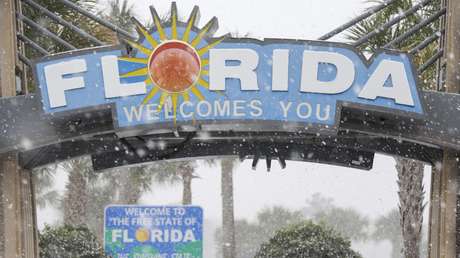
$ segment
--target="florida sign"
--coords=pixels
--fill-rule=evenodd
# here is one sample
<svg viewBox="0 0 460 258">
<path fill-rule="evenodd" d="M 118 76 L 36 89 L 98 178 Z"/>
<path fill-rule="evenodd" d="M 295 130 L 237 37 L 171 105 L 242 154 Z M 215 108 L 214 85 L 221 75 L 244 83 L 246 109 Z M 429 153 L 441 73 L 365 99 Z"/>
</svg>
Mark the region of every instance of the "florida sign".
<svg viewBox="0 0 460 258">
<path fill-rule="evenodd" d="M 122 39 L 122 45 L 82 50 L 46 57 L 36 62 L 35 73 L 40 89 L 44 112 L 50 114 L 97 108 L 101 106 L 111 106 L 116 128 L 149 127 L 164 124 L 172 126 L 206 123 L 222 124 L 267 123 L 333 126 L 337 123 L 338 112 L 343 105 L 352 105 L 411 115 L 424 113 L 417 86 L 417 82 L 410 56 L 405 53 L 383 50 L 368 58 L 349 45 L 329 42 L 282 39 L 265 39 L 233 38 L 229 35 L 213 37 L 218 27 L 216 18 L 212 19 L 202 27 L 198 28 L 198 7 L 194 8 L 187 22 L 178 21 L 176 5 L 172 4 L 170 21 L 161 20 L 155 9 L 151 8 L 154 24 L 154 28 L 146 28 L 134 19 L 139 35 L 138 40 Z"/>
</svg>

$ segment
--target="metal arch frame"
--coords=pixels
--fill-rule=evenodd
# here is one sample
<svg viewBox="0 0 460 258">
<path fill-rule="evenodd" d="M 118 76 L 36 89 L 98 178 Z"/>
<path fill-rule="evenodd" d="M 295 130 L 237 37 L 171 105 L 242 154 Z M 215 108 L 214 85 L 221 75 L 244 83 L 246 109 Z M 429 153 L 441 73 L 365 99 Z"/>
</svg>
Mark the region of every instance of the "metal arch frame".
<svg viewBox="0 0 460 258">
<path fill-rule="evenodd" d="M 104 45 L 104 42 L 101 41 L 95 37 L 62 18 L 53 13 L 33 0 L 22 0 L 23 2 L 32 7 L 38 10 L 58 23 L 64 26 L 65 26 L 75 32 L 81 36 L 86 38 L 96 45 L 97 46 Z"/>
<path fill-rule="evenodd" d="M 264 158 L 269 160 L 278 159 L 282 165 L 287 160 L 305 161 L 337 165 L 368 170 L 372 167 L 373 156 L 375 152 L 420 160 L 432 165 L 439 161 L 441 157 L 440 149 L 411 142 L 376 136 L 341 131 L 338 136 L 323 136 L 295 134 L 278 134 L 277 139 L 267 140 L 267 135 L 247 134 L 231 134 L 213 133 L 210 140 L 205 140 L 198 138 L 186 138 L 190 133 L 177 137 L 172 133 L 161 136 L 155 135 L 137 137 L 119 138 L 112 133 L 100 138 L 96 137 L 91 140 L 79 140 L 57 144 L 22 152 L 20 156 L 22 165 L 26 168 L 31 168 L 68 159 L 72 157 L 91 154 L 94 168 L 98 170 L 121 166 L 171 159 L 179 159 L 202 158 L 218 156 L 235 156 L 241 159 L 250 158 L 255 159 Z M 166 148 L 154 147 L 149 146 L 162 141 L 170 143 Z M 291 142 L 293 138 L 297 139 L 295 143 Z"/>
<path fill-rule="evenodd" d="M 356 25 L 397 2 L 396 0 L 388 0 L 383 3 L 373 7 L 357 17 L 318 38 L 318 40 L 328 40 L 340 34 L 345 32 Z M 372 32 L 355 42 L 349 42 L 356 47 L 363 44 L 381 33 L 386 29 L 390 28 L 395 25 L 421 10 L 433 0 L 423 0 L 414 5 L 389 21 L 378 29 Z M 49 11 L 44 7 L 35 2 L 35 0 L 21 0 L 26 4 L 37 9 L 50 18 L 61 25 L 68 28 L 84 38 L 98 46 L 102 45 L 102 41 L 93 36 L 89 33 L 75 26 L 61 17 Z M 100 18 L 68 0 L 56 0 L 74 11 L 90 19 L 128 39 L 134 40 L 137 38 L 128 32 Z M 439 30 L 440 35 L 434 35 L 408 52 L 416 54 L 440 38 L 442 39 L 437 43 L 440 47 L 438 52 L 426 63 L 421 66 L 418 70 L 421 74 L 428 68 L 443 57 L 443 48 L 444 31 L 441 27 Z M 399 41 L 408 38 L 430 24 L 441 19 L 443 22 L 445 14 L 445 7 L 440 6 L 439 11 L 427 19 L 422 21 L 417 25 L 404 33 L 396 40 L 385 45 L 386 48 L 390 48 Z M 57 41 L 71 49 L 71 44 L 67 42 L 63 42 L 58 36 L 37 24 L 31 23 L 31 20 L 21 14 L 18 14 L 18 19 L 27 23 L 31 26 L 38 25 L 37 29 L 44 31 L 47 36 Z M 43 51 L 38 50 L 40 46 L 29 39 L 22 37 L 22 41 L 27 41 L 27 45 L 40 52 L 40 54 L 44 55 Z M 25 64 L 33 64 L 26 55 L 21 58 Z"/>
</svg>

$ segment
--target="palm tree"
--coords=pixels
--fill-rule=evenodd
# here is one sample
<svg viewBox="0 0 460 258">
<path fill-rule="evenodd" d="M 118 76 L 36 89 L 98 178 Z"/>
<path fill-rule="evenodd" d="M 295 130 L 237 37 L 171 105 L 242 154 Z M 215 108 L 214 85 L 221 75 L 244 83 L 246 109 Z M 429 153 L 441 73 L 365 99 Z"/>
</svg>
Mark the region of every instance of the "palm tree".
<svg viewBox="0 0 460 258">
<path fill-rule="evenodd" d="M 410 16 L 388 29 L 382 30 L 379 34 L 360 46 L 359 49 L 364 52 L 370 54 L 374 53 L 381 48 L 387 43 L 399 36 L 409 29 L 413 27 L 439 10 L 440 4 L 439 0 L 434 0 L 420 11 Z M 406 10 L 412 7 L 418 1 L 410 0 L 398 0 L 370 18 L 361 22 L 356 26 L 350 29 L 347 38 L 353 41 L 360 39 L 365 35 L 376 30 L 381 26 L 397 16 L 400 15 L 402 10 Z M 433 34 L 438 31 L 438 23 L 434 22 L 431 26 L 427 26 L 422 29 L 394 47 L 398 49 L 406 51 L 411 49 Z M 415 64 L 420 65 L 424 63 L 437 52 L 437 44 L 433 43 L 413 57 Z M 435 90 L 435 81 L 436 69 L 433 65 L 421 75 L 422 87 L 428 89 Z M 382 4 L 386 0 L 364 0 L 369 3 Z"/>
<path fill-rule="evenodd" d="M 400 209 L 400 222 L 403 240 L 403 253 L 405 257 L 412 258 L 420 257 L 419 248 L 422 231 L 423 210 L 424 210 L 423 198 L 424 194 L 423 185 L 423 164 L 417 161 L 403 158 L 396 158 L 397 165 Z M 381 32 L 377 37 L 375 37 L 368 42 L 360 46 L 361 50 L 368 53 L 373 53 L 380 48 L 393 39 L 401 35 L 406 31 L 430 16 L 438 9 L 440 5 L 438 1 L 434 1 L 425 8 L 390 28 Z M 354 41 L 371 32 L 374 31 L 387 22 L 401 13 L 401 10 L 407 10 L 416 2 L 412 0 L 399 0 L 376 14 L 371 18 L 360 23 L 355 27 L 351 29 L 348 38 Z M 435 23 L 430 26 L 423 28 L 420 32 L 416 33 L 406 40 L 395 46 L 402 50 L 409 50 L 437 31 L 437 24 Z M 426 62 L 429 57 L 433 56 L 437 48 L 436 44 L 432 44 L 416 55 L 414 62 L 419 65 Z M 436 85 L 435 75 L 436 73 L 435 67 L 432 67 L 421 76 L 424 88 L 433 89 L 433 85 Z M 385 0 L 373 0 L 368 2 L 380 4 Z"/>
<path fill-rule="evenodd" d="M 234 159 L 225 158 L 221 160 L 221 184 L 222 206 L 222 219 L 223 227 L 222 225 L 223 237 L 222 241 L 223 245 L 222 247 L 223 251 L 223 258 L 235 258 L 236 256 L 235 226 L 234 211 L 233 184 L 233 174 L 235 166 L 236 160 Z"/>
<path fill-rule="evenodd" d="M 192 180 L 199 177 L 195 174 L 196 165 L 196 161 L 164 161 L 157 164 L 158 168 L 154 176 L 154 181 L 160 183 L 164 183 L 175 184 L 181 182 L 183 187 L 182 196 L 182 205 L 188 205 L 192 204 Z"/>
<path fill-rule="evenodd" d="M 209 166 L 213 166 L 217 164 L 218 161 L 220 161 L 221 173 L 221 186 L 222 208 L 222 229 L 219 235 L 219 242 L 221 245 L 221 250 L 224 258 L 235 258 L 237 254 L 236 242 L 235 235 L 236 237 L 235 226 L 234 210 L 233 185 L 233 174 L 235 165 L 239 163 L 239 159 L 227 158 L 217 159 L 207 159 L 206 162 Z"/>
<path fill-rule="evenodd" d="M 57 168 L 57 164 L 53 164 L 48 166 L 37 168 L 32 171 L 34 187 L 35 193 L 34 192 L 36 204 L 39 208 L 45 208 L 48 206 L 53 206 L 57 204 L 59 200 L 59 193 L 53 188 L 55 181 L 55 175 Z"/>
<path fill-rule="evenodd" d="M 108 21 L 129 32 L 134 33 L 135 29 L 135 25 L 132 23 L 131 18 L 135 16 L 134 11 L 134 6 L 129 4 L 129 0 L 122 0 L 122 2 L 119 0 L 110 0 L 108 4 L 109 5 L 109 9 L 108 13 L 104 15 Z"/>
<path fill-rule="evenodd" d="M 151 164 L 132 167 L 123 167 L 111 169 L 98 174 L 93 174 L 94 180 L 90 180 L 87 189 L 87 194 L 90 201 L 86 204 L 85 220 L 87 225 L 95 234 L 101 242 L 103 238 L 104 213 L 102 208 L 112 204 L 138 204 L 142 194 L 152 189 L 154 179 L 156 174 L 161 168 L 156 164 Z"/>
<path fill-rule="evenodd" d="M 175 184 L 181 182 L 183 186 L 182 203 L 187 205 L 192 203 L 192 188 L 191 184 L 193 179 L 197 178 L 194 171 L 195 171 L 196 166 L 195 162 L 189 161 L 176 161 L 174 162 L 168 161 L 156 162 L 151 164 L 132 167 L 124 167 L 111 169 L 101 174 L 102 179 L 108 183 L 103 186 L 111 189 L 110 194 L 113 198 L 113 203 L 126 204 L 137 204 L 142 194 L 147 191 L 152 190 L 152 183 L 155 182 L 161 184 Z"/>
<path fill-rule="evenodd" d="M 194 163 L 190 162 L 178 162 L 177 166 L 177 170 L 181 177 L 181 178 L 183 186 L 182 205 L 188 205 L 192 204 L 192 180 L 197 177 L 194 173 L 195 167 Z"/>
<path fill-rule="evenodd" d="M 398 172 L 398 179 L 400 207 L 399 206 L 401 221 L 401 227 L 403 238 L 404 251 L 405 257 L 419 257 L 420 246 L 422 234 L 423 212 L 425 206 L 423 202 L 424 200 L 423 173 L 424 165 L 420 162 L 415 162 L 411 160 L 398 158 L 397 161 L 396 168 Z"/>
<path fill-rule="evenodd" d="M 66 184 L 66 190 L 62 202 L 62 206 L 64 214 L 64 224 L 73 225 L 85 225 L 87 208 L 89 200 L 89 186 L 90 180 L 95 179 L 92 169 L 91 162 L 88 157 L 81 157 L 60 164 L 64 170 L 68 172 L 68 180 Z"/>
<path fill-rule="evenodd" d="M 159 168 L 154 163 L 149 165 L 144 165 L 132 167 L 126 167 L 114 168 L 103 172 L 100 176 L 100 181 L 102 182 L 99 186 L 95 186 L 101 191 L 107 191 L 111 197 L 111 202 L 121 204 L 137 204 L 140 198 L 144 192 L 151 190 L 152 181 Z"/>
<path fill-rule="evenodd" d="M 346 208 L 336 206 L 332 198 L 325 197 L 318 193 L 312 195 L 311 199 L 307 200 L 307 206 L 304 210 L 304 215 L 316 223 L 325 225 L 339 233 L 343 236 L 354 241 L 366 241 L 369 236 L 368 232 L 369 226 L 369 218 L 361 214 L 356 210 L 350 207 Z"/>
<path fill-rule="evenodd" d="M 235 237 L 236 245 L 235 258 L 243 258 L 254 257 L 261 245 L 274 236 L 277 231 L 288 226 L 299 223 L 306 220 L 301 211 L 291 211 L 281 206 L 276 206 L 269 208 L 265 208 L 257 212 L 257 222 L 249 222 L 245 220 L 235 220 Z M 222 228 L 218 228 L 215 232 L 214 237 L 219 246 L 223 246 L 223 232 Z M 220 248 L 217 257 L 222 257 L 222 250 Z"/>
<path fill-rule="evenodd" d="M 391 258 L 402 258 L 401 251 L 403 243 L 402 234 L 400 224 L 400 214 L 397 209 L 393 209 L 388 213 L 378 218 L 375 223 L 375 229 L 372 235 L 372 238 L 378 241 L 385 240 L 389 240 L 392 246 Z"/>
</svg>

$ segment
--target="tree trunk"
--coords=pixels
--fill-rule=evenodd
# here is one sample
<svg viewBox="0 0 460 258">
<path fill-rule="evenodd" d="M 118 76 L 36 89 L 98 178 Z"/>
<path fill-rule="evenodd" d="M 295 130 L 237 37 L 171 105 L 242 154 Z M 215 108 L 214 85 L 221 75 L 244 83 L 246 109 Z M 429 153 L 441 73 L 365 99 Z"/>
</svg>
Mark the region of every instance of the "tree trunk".
<svg viewBox="0 0 460 258">
<path fill-rule="evenodd" d="M 138 204 L 140 198 L 142 194 L 142 193 L 139 188 L 127 186 L 128 183 L 123 186 L 120 192 L 120 196 L 119 201 L 120 204 L 131 205 Z"/>
<path fill-rule="evenodd" d="M 230 159 L 223 159 L 221 162 L 222 175 L 221 180 L 222 202 L 222 223 L 223 237 L 222 242 L 223 258 L 235 258 L 236 256 L 235 236 L 234 213 L 233 186 L 233 176 L 234 160 Z"/>
<path fill-rule="evenodd" d="M 398 174 L 399 197 L 400 207 L 400 219 L 403 241 L 403 253 L 405 258 L 420 258 L 420 246 L 422 231 L 423 214 L 424 206 L 423 201 L 424 197 L 423 180 L 423 163 L 417 161 L 399 158 L 398 157 L 396 167 Z"/>
<path fill-rule="evenodd" d="M 183 171 L 182 177 L 183 189 L 182 204 L 184 205 L 188 205 L 192 204 L 192 184 L 191 186 L 193 175 L 193 171 L 186 169 L 186 171 Z"/>
<path fill-rule="evenodd" d="M 139 186 L 139 182 L 140 178 L 139 174 L 143 172 L 138 170 L 141 168 L 135 167 L 132 168 L 122 169 L 119 176 L 122 180 L 120 185 L 119 196 L 118 200 L 120 204 L 125 204 L 130 205 L 138 203 L 142 195 L 142 190 Z"/>
</svg>

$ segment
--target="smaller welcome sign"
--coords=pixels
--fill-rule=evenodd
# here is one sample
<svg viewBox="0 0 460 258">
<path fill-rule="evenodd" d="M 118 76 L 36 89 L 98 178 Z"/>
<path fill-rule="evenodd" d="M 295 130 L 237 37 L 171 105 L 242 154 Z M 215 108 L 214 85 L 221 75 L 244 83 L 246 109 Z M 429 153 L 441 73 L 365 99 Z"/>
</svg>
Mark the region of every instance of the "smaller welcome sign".
<svg viewBox="0 0 460 258">
<path fill-rule="evenodd" d="M 108 206 L 105 210 L 105 228 L 104 226 L 105 251 L 107 256 L 115 258 L 203 258 L 203 211 L 201 207 L 193 206 Z"/>
</svg>

